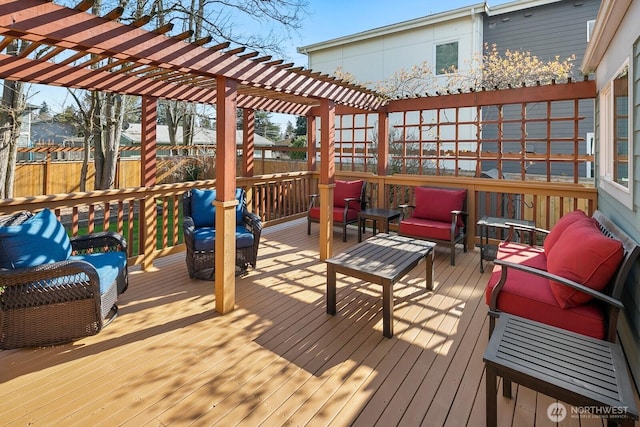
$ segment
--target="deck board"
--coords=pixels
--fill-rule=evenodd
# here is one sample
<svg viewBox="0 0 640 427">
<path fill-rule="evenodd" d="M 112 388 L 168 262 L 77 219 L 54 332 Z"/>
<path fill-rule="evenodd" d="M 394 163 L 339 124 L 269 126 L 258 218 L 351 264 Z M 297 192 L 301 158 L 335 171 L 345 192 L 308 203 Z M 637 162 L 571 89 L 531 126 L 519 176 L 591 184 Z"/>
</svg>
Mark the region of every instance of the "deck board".
<svg viewBox="0 0 640 427">
<path fill-rule="evenodd" d="M 214 283 L 188 279 L 183 253 L 156 259 L 154 271 L 130 270 L 130 289 L 119 298 L 120 314 L 116 320 L 98 335 L 55 347 L 0 351 L 0 418 L 6 426 L 220 425 L 265 426 L 302 425 L 318 426 L 461 425 L 484 425 L 485 382 L 482 358 L 489 331 L 483 292 L 490 273 L 479 273 L 479 252 L 458 253 L 456 267 L 449 266 L 449 251 L 436 248 L 434 291 L 424 289 L 425 263 L 421 263 L 394 287 L 394 338 L 382 337 L 382 287 L 337 274 L 337 315 L 326 315 L 326 265 L 318 260 L 317 233 L 307 236 L 304 220 L 264 229 L 257 268 L 236 281 L 236 310 L 223 316 L 215 313 Z M 514 397 L 511 401 L 498 396 L 499 425 L 550 425 L 545 410 L 553 400 L 514 384 Z M 349 227 L 348 242 L 342 243 L 340 230 L 335 228 L 334 254 L 356 243 L 357 230 Z M 603 425 L 600 419 L 572 420 L 566 425 Z"/>
</svg>

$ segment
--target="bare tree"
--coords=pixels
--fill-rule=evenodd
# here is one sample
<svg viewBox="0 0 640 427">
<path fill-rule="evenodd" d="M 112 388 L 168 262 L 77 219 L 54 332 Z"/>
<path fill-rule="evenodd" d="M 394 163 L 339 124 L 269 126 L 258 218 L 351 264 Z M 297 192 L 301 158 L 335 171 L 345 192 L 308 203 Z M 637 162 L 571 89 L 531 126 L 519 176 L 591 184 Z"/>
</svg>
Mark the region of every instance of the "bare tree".
<svg viewBox="0 0 640 427">
<path fill-rule="evenodd" d="M 26 105 L 25 99 L 23 91 L 24 87 L 23 83 L 15 81 L 4 80 L 2 99 L 0 109 L 0 197 L 5 198 L 9 198 L 13 196 L 13 187 L 17 154 L 18 139 L 20 134 L 21 122 L 21 118 L 25 111 Z M 7 54 L 16 56 L 27 47 L 29 43 L 17 40 L 13 40 L 7 48 Z"/>
</svg>

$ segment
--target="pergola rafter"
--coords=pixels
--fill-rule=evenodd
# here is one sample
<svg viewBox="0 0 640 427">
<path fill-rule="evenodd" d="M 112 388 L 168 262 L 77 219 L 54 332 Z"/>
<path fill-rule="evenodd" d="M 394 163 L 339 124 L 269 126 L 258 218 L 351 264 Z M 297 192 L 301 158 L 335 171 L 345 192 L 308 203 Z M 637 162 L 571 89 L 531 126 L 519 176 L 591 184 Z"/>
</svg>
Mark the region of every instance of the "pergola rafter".
<svg viewBox="0 0 640 427">
<path fill-rule="evenodd" d="M 205 37 L 189 44 L 190 31 L 170 37 L 171 23 L 151 31 L 141 28 L 151 20 L 145 16 L 128 25 L 114 21 L 122 15 L 122 8 L 117 8 L 101 17 L 86 12 L 93 2 L 84 0 L 74 9 L 66 8 L 44 0 L 0 0 L 0 52 L 11 46 L 18 39 L 28 42 L 17 56 L 11 52 L 0 53 L 0 75 L 2 79 L 142 97 L 141 184 L 146 187 L 155 186 L 156 144 L 155 133 L 158 99 L 164 99 L 215 105 L 217 138 L 216 167 L 216 227 L 217 231 L 215 264 L 216 310 L 224 314 L 234 308 L 235 284 L 232 257 L 235 253 L 235 218 L 236 108 L 243 108 L 246 121 L 251 122 L 251 109 L 310 116 L 317 111 L 322 123 L 322 154 L 323 158 L 320 184 L 322 215 L 329 225 L 321 233 L 320 253 L 326 258 L 331 252 L 329 201 L 333 199 L 334 170 L 326 165 L 333 162 L 334 126 L 336 107 L 363 112 L 376 112 L 386 105 L 387 99 L 371 90 L 324 74 L 312 72 L 279 60 L 224 43 L 205 48 L 211 37 Z M 155 202 L 141 201 L 140 209 L 147 218 L 156 215 Z M 248 135 L 243 142 L 246 158 L 253 155 L 252 136 Z M 155 247 L 152 239 L 144 239 L 144 253 L 153 254 Z M 153 256 L 149 255 L 142 264 L 143 269 L 151 268 Z M 155 235 L 155 223 L 151 221 L 148 235 Z M 310 119 L 310 129 L 315 129 L 314 119 Z M 246 128 L 245 135 L 253 130 Z"/>
<path fill-rule="evenodd" d="M 380 95 L 368 89 L 329 76 L 311 72 L 282 61 L 270 61 L 271 57 L 259 57 L 257 52 L 244 53 L 244 48 L 240 47 L 227 50 L 229 43 L 222 43 L 212 47 L 203 47 L 210 37 L 191 43 L 183 41 L 191 35 L 187 32 L 171 37 L 165 35 L 171 28 L 165 27 L 150 31 L 139 28 L 150 20 L 142 18 L 130 25 L 114 22 L 123 11 L 116 9 L 102 17 L 86 13 L 88 2 L 82 2 L 73 10 L 42 0 L 0 0 L 0 45 L 5 47 L 17 38 L 32 42 L 31 46 L 19 58 L 9 55 L 0 55 L 0 77 L 34 83 L 187 101 L 208 104 L 215 102 L 215 78 L 222 76 L 238 82 L 239 105 L 260 105 L 263 110 L 304 115 L 311 107 L 320 105 L 320 99 L 329 98 L 337 104 L 369 111 L 376 110 L 386 102 Z M 48 45 L 52 48 L 40 60 L 29 57 L 35 49 Z M 262 98 L 258 100 L 247 99 L 253 97 Z"/>
</svg>

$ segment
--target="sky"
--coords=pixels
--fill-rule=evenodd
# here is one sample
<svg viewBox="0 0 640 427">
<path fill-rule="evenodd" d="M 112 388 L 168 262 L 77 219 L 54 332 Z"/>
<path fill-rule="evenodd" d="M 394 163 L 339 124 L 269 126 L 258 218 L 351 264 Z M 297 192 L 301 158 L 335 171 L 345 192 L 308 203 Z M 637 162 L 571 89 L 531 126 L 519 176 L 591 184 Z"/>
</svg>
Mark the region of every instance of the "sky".
<svg viewBox="0 0 640 427">
<path fill-rule="evenodd" d="M 482 3 L 482 0 L 391 0 L 308 0 L 309 15 L 304 19 L 303 26 L 299 33 L 293 35 L 290 47 L 286 48 L 287 61 L 294 62 L 296 66 L 308 66 L 307 56 L 297 53 L 297 48 L 303 46 L 333 39 L 393 24 L 434 14 Z M 28 102 L 40 106 L 44 100 L 54 113 L 63 110 L 64 106 L 74 102 L 65 89 L 34 85 L 32 91 L 33 95 Z M 295 118 L 290 116 L 273 114 L 272 122 L 280 124 L 283 130 L 289 120 L 295 124 Z M 510 2 L 505 0 L 490 0 L 486 3 L 491 7 Z"/>
</svg>

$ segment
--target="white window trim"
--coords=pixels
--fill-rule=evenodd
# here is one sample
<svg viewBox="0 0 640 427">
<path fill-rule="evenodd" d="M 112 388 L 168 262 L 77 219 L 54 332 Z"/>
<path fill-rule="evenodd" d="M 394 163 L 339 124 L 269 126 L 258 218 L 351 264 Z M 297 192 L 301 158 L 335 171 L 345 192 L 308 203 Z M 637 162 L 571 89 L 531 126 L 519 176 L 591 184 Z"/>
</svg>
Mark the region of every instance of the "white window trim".
<svg viewBox="0 0 640 427">
<path fill-rule="evenodd" d="M 600 91 L 600 121 L 599 142 L 600 148 L 599 152 L 600 156 L 599 161 L 599 187 L 629 209 L 633 209 L 633 135 L 633 119 L 634 115 L 633 106 L 633 75 L 632 62 L 627 58 L 623 64 L 619 67 L 611 81 L 606 84 Z M 628 154 L 629 158 L 628 169 L 629 176 L 628 187 L 623 186 L 613 180 L 613 156 L 611 143 L 613 143 L 613 124 L 611 119 L 613 115 L 613 81 L 618 76 L 625 66 L 629 66 L 629 84 L 628 109 L 629 113 L 628 128 Z"/>
</svg>

